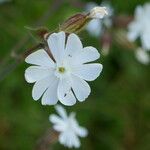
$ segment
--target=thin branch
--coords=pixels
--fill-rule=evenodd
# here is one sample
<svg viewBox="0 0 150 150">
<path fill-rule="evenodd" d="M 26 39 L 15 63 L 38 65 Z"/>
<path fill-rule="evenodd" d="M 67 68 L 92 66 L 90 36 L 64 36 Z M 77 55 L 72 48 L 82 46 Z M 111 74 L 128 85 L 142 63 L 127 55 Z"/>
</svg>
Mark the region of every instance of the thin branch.
<svg viewBox="0 0 150 150">
<path fill-rule="evenodd" d="M 50 128 L 51 129 L 47 129 L 47 130 L 44 134 L 44 135 L 40 137 L 40 140 L 39 138 L 36 144 L 35 149 L 36 150 L 52 150 L 52 145 L 57 142 L 58 138 L 58 133 L 52 129 Z"/>
<path fill-rule="evenodd" d="M 82 10 L 85 6 L 86 4 L 87 3 L 79 0 L 67 0 L 68 3 L 71 3 L 69 4 L 75 7 L 82 8 Z"/>
<path fill-rule="evenodd" d="M 50 5 L 47 10 L 44 14 L 34 25 L 35 26 L 40 26 L 44 24 L 45 24 L 46 21 L 61 7 L 64 1 L 65 0 L 55 0 L 53 4 Z M 9 60 L 10 62 L 12 58 L 11 55 L 8 55 L 1 63 L 1 65 L 0 63 L 2 69 L 0 71 L 0 81 L 1 81 L 16 68 L 18 64 L 20 64 L 21 61 L 16 61 L 10 64 L 9 65 Z M 19 54 L 18 54 L 19 52 L 22 48 L 26 44 L 29 42 L 30 38 L 28 34 L 26 34 L 14 47 L 10 50 L 11 54 L 14 53 L 15 55 L 20 55 L 24 53 L 24 51 Z"/>
</svg>

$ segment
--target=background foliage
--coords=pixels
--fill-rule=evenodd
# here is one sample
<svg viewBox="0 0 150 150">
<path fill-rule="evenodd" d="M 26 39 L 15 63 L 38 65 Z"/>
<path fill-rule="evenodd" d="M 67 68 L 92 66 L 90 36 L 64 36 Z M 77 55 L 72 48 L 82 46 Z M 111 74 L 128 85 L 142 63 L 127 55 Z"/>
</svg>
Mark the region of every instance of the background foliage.
<svg viewBox="0 0 150 150">
<path fill-rule="evenodd" d="M 38 25 L 47 26 L 52 32 L 62 22 L 68 17 L 78 12 L 83 11 L 83 5 L 80 3 L 85 3 L 89 1 L 69 0 L 18 0 L 12 0 L 11 2 L 5 3 L 0 5 L 0 71 L 4 69 L 4 74 L 1 75 L 9 74 L 0 82 L 1 86 L 0 91 L 0 150 L 18 150 L 16 149 L 27 150 L 34 149 L 37 140 L 51 125 L 48 120 L 48 115 L 55 111 L 53 106 L 42 106 L 40 101 L 36 102 L 32 99 L 31 94 L 32 85 L 27 84 L 24 79 L 24 71 L 27 66 L 25 63 L 17 63 L 14 59 L 10 59 L 11 50 L 17 50 L 17 54 L 26 50 L 37 42 L 28 32 L 24 27 L 25 26 L 37 27 Z M 87 127 L 89 131 L 89 136 L 86 138 L 81 140 L 82 144 L 80 149 L 89 150 L 150 150 L 150 71 L 150 67 L 140 64 L 135 58 L 133 52 L 120 47 L 114 43 L 108 56 L 101 56 L 100 62 L 103 64 L 104 68 L 100 77 L 95 81 L 89 84 L 92 86 L 92 92 L 89 98 L 83 103 L 78 103 L 72 107 L 66 107 L 68 111 L 75 111 L 80 124 Z M 124 1 L 116 0 L 111 1 L 116 14 L 133 14 L 134 10 L 137 5 L 149 1 L 145 0 L 128 0 Z M 92 45 L 98 48 L 101 53 L 101 46 L 98 39 L 92 37 L 85 31 L 80 34 L 80 36 L 85 46 Z M 67 149 L 57 143 L 53 146 L 55 150 Z M 9 73 L 16 65 L 17 65 L 16 69 Z M 101 3 L 98 0 L 94 2 Z M 19 45 L 20 43 L 21 47 L 18 49 Z"/>
</svg>

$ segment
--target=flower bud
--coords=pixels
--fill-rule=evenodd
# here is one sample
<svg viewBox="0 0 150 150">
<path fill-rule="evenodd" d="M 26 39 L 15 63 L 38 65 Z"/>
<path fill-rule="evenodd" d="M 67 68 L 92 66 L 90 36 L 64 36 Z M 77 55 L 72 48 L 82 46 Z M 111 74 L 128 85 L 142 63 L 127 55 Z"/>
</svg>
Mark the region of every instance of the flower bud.
<svg viewBox="0 0 150 150">
<path fill-rule="evenodd" d="M 67 33 L 77 33 L 81 31 L 92 19 L 101 19 L 106 15 L 108 14 L 105 7 L 95 7 L 87 14 L 77 14 L 71 17 L 62 24 L 59 28 L 60 31 L 63 31 Z"/>
<path fill-rule="evenodd" d="M 67 33 L 77 33 L 81 31 L 84 27 L 90 20 L 91 19 L 88 19 L 87 15 L 83 14 L 77 14 L 73 16 L 66 20 L 59 28 L 60 31 L 63 31 Z"/>
</svg>

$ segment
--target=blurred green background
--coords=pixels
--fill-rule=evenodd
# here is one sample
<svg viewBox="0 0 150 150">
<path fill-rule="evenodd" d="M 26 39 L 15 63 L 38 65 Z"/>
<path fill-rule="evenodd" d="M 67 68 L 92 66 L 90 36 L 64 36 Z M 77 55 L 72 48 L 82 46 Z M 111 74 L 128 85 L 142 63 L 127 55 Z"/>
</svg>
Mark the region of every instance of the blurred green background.
<svg viewBox="0 0 150 150">
<path fill-rule="evenodd" d="M 30 150 L 34 149 L 37 141 L 52 124 L 48 121 L 48 116 L 55 111 L 53 106 L 42 106 L 40 101 L 36 102 L 33 100 L 31 95 L 32 85 L 27 84 L 24 79 L 24 72 L 28 65 L 23 62 L 18 65 L 16 60 L 10 58 L 11 52 L 16 50 L 18 54 L 25 51 L 37 42 L 24 27 L 25 26 L 37 27 L 38 26 L 47 26 L 51 32 L 56 28 L 67 18 L 78 12 L 82 12 L 84 9 L 84 3 L 89 2 L 86 0 L 82 1 L 78 0 L 11 0 L 13 1 L 0 4 L 0 66 L 1 78 L 4 78 L 0 82 L 1 87 L 0 90 L 0 150 Z M 87 138 L 81 140 L 82 143 L 81 150 L 150 150 L 150 67 L 141 64 L 136 60 L 132 51 L 129 51 L 113 43 L 113 45 L 108 56 L 101 56 L 100 62 L 103 64 L 103 71 L 100 77 L 95 81 L 90 84 L 92 88 L 92 93 L 86 101 L 82 103 L 78 103 L 72 107 L 66 107 L 68 112 L 74 110 L 77 114 L 77 118 L 80 124 L 88 128 L 89 134 Z M 149 1 L 146 0 L 128 0 L 124 1 L 118 0 L 112 0 L 111 3 L 115 10 L 115 14 L 133 14 L 136 6 Z M 101 46 L 98 39 L 92 37 L 84 30 L 80 35 L 80 36 L 85 46 L 91 45 L 97 47 L 101 53 Z M 53 145 L 53 150 L 59 150 L 68 149 L 57 143 Z M 94 1 L 99 3 L 102 1 Z"/>
</svg>

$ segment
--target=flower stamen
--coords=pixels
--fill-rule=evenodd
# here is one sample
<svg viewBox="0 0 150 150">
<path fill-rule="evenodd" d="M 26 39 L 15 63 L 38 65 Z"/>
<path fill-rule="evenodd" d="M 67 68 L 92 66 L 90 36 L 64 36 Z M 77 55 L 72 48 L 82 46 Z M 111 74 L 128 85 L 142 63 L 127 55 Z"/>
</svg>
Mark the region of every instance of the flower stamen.
<svg viewBox="0 0 150 150">
<path fill-rule="evenodd" d="M 63 67 L 59 67 L 58 69 L 59 73 L 64 73 L 65 72 L 65 68 Z"/>
</svg>

